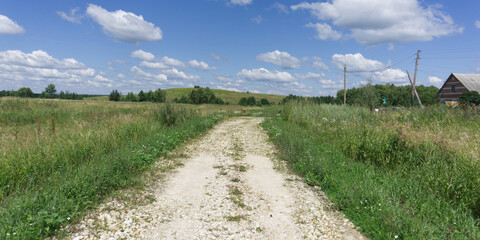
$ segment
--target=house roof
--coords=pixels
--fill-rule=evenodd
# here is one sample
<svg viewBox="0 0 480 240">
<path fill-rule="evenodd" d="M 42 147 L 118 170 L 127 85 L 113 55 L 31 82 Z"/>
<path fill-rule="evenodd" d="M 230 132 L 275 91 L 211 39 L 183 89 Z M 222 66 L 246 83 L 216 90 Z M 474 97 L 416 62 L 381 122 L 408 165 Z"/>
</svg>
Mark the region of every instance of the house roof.
<svg viewBox="0 0 480 240">
<path fill-rule="evenodd" d="M 453 73 L 454 76 L 470 91 L 475 91 L 480 92 L 480 74 L 465 74 Z"/>
</svg>

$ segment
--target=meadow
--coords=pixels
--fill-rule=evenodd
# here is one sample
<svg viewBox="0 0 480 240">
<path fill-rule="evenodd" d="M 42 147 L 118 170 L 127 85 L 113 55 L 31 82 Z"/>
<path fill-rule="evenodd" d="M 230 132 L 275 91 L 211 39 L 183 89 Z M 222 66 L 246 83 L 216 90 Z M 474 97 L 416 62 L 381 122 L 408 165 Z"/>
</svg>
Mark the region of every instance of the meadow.
<svg viewBox="0 0 480 240">
<path fill-rule="evenodd" d="M 116 190 L 141 184 L 139 177 L 155 163 L 159 157 L 167 155 L 172 149 L 207 130 L 223 119 L 227 112 L 245 112 L 240 110 L 210 108 L 207 112 L 190 105 L 171 105 L 148 103 L 134 103 L 94 101 L 44 100 L 38 99 L 0 98 L 0 239 L 41 239 L 54 233 L 59 227 L 77 219 L 88 209 L 92 208 Z"/>
<path fill-rule="evenodd" d="M 479 160 L 480 132 L 480 115 L 471 111 L 465 112 L 459 109 L 449 109 L 444 106 L 435 106 L 424 110 L 418 109 L 389 110 L 377 112 L 372 112 L 366 108 L 349 106 L 315 105 L 304 103 L 290 103 L 280 110 L 282 116 L 269 119 L 262 124 L 280 151 L 280 157 L 287 161 L 292 170 L 302 175 L 307 183 L 320 186 L 334 204 L 335 208 L 344 212 L 367 237 L 374 239 L 480 239 L 480 164 Z"/>
</svg>

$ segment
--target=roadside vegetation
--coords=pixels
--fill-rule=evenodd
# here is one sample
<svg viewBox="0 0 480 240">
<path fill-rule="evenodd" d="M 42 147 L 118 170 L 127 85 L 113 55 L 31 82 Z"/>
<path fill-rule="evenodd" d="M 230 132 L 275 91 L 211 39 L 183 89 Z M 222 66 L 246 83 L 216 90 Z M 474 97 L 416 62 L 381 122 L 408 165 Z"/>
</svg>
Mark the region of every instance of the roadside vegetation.
<svg viewBox="0 0 480 240">
<path fill-rule="evenodd" d="M 166 155 L 175 147 L 207 130 L 222 119 L 221 115 L 190 110 L 189 106 L 178 107 L 161 104 L 78 101 L 66 101 L 50 99 L 26 99 L 9 97 L 0 99 L 0 195 L 0 239 L 42 239 L 52 234 L 61 226 L 80 218 L 85 211 L 94 207 L 103 199 L 117 189 L 133 186 L 139 183 L 139 175 L 151 167 L 158 157 Z"/>
<path fill-rule="evenodd" d="M 450 109 L 444 106 L 435 106 L 425 109 L 392 110 L 373 112 L 364 107 L 308 104 L 300 101 L 287 104 L 281 109 L 279 117 L 273 117 L 262 124 L 268 132 L 271 139 L 280 150 L 280 156 L 288 162 L 292 170 L 303 176 L 307 183 L 320 186 L 337 208 L 346 214 L 365 235 L 372 239 L 480 239 L 480 156 L 480 115 L 472 110 Z"/>
</svg>

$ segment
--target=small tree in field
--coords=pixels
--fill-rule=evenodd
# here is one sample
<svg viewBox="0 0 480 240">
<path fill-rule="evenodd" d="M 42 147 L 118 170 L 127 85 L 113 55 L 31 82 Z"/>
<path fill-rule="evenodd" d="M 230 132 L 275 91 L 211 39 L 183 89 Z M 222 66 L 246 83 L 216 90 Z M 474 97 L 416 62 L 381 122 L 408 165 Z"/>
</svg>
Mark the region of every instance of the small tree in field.
<svg viewBox="0 0 480 240">
<path fill-rule="evenodd" d="M 137 99 L 133 92 L 129 92 L 125 98 L 125 101 L 134 102 L 138 101 L 137 100 Z"/>
<path fill-rule="evenodd" d="M 34 93 L 33 92 L 30 88 L 26 87 L 23 87 L 19 89 L 16 94 L 18 97 L 27 98 L 32 98 L 34 97 Z"/>
<path fill-rule="evenodd" d="M 146 96 L 144 92 L 143 91 L 142 89 L 138 94 L 138 98 L 139 102 L 145 102 L 146 100 Z"/>
<path fill-rule="evenodd" d="M 117 91 L 119 90 L 112 90 L 112 91 L 109 96 L 109 100 L 112 101 L 120 101 L 121 96 L 119 92 Z"/>
<path fill-rule="evenodd" d="M 57 91 L 54 84 L 49 84 L 45 89 L 45 97 L 48 98 L 55 98 L 56 96 L 56 91 Z"/>
<path fill-rule="evenodd" d="M 478 92 L 474 91 L 471 91 L 469 92 L 464 93 L 460 96 L 459 100 L 462 104 L 469 105 L 476 104 L 474 105 L 479 105 L 480 103 L 480 95 Z"/>
</svg>

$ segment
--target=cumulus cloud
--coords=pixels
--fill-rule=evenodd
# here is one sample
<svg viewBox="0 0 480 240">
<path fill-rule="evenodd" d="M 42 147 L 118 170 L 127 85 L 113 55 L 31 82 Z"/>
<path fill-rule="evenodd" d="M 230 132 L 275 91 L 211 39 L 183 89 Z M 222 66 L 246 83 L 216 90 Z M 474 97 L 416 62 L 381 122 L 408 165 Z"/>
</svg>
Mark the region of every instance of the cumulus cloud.
<svg viewBox="0 0 480 240">
<path fill-rule="evenodd" d="M 346 55 L 338 54 L 334 54 L 332 57 L 332 63 L 338 67 L 339 69 L 343 69 L 345 64 L 347 65 L 347 71 L 352 72 L 368 72 L 379 71 L 385 69 L 386 65 L 379 61 L 365 58 L 361 53 L 357 53 L 355 54 L 344 54 Z"/>
<path fill-rule="evenodd" d="M 183 80 L 193 81 L 200 80 L 200 77 L 197 75 L 188 74 L 175 68 L 172 68 L 162 71 L 168 78 L 168 79 Z"/>
<path fill-rule="evenodd" d="M 213 77 L 218 80 L 224 82 L 231 82 L 232 80 L 230 76 L 229 75 L 215 74 L 214 73 Z"/>
<path fill-rule="evenodd" d="M 276 70 L 270 71 L 264 68 L 260 68 L 256 69 L 244 69 L 237 74 L 238 78 L 245 79 L 253 81 L 257 81 L 278 82 L 291 82 L 296 80 L 297 79 L 290 74 L 291 73 L 285 72 L 281 72 Z"/>
<path fill-rule="evenodd" d="M 445 81 L 437 77 L 433 76 L 429 76 L 428 78 L 428 82 L 433 85 L 436 86 L 441 86 L 444 82 Z"/>
<path fill-rule="evenodd" d="M 253 0 L 230 0 L 230 4 L 236 5 L 240 5 L 243 6 L 251 4 Z"/>
<path fill-rule="evenodd" d="M 73 23 L 80 24 L 81 22 L 81 20 L 80 19 L 84 17 L 80 15 L 77 15 L 78 8 L 73 8 L 75 9 L 71 9 L 69 14 L 66 13 L 62 11 L 57 11 L 57 14 L 63 19 Z"/>
<path fill-rule="evenodd" d="M 279 66 L 284 69 L 292 69 L 299 68 L 301 64 L 300 60 L 292 56 L 287 52 L 282 52 L 278 50 L 274 50 L 276 51 L 259 54 L 256 58 L 256 60 L 275 64 Z"/>
<path fill-rule="evenodd" d="M 319 84 L 321 88 L 331 89 L 332 88 L 340 88 L 343 86 L 342 85 L 327 78 L 327 76 L 323 73 L 315 73 L 309 72 L 305 74 L 296 74 L 295 76 L 303 80 L 311 80 L 315 81 Z"/>
<path fill-rule="evenodd" d="M 20 34 L 25 32 L 25 30 L 19 25 L 6 16 L 0 14 L 0 34 Z"/>
<path fill-rule="evenodd" d="M 367 45 L 372 45 L 384 43 L 395 42 L 429 41 L 436 37 L 440 37 L 463 32 L 463 27 L 457 26 L 449 15 L 441 11 L 441 5 L 431 5 L 423 6 L 416 0 L 405 0 L 401 1 L 393 0 L 369 0 L 368 2 L 355 0 L 331 0 L 324 2 L 319 2 L 311 3 L 305 2 L 291 6 L 291 10 L 307 10 L 320 20 L 331 21 L 333 25 L 351 30 L 350 36 L 360 43 Z"/>
<path fill-rule="evenodd" d="M 315 69 L 322 69 L 326 71 L 330 70 L 329 69 L 329 68 L 324 62 L 323 64 L 323 60 L 319 57 L 313 57 L 312 63 L 312 67 Z"/>
<path fill-rule="evenodd" d="M 217 70 L 217 68 L 212 66 L 210 66 L 206 63 L 202 61 L 192 60 L 191 60 L 188 62 L 190 66 L 191 67 L 197 70 L 204 71 Z"/>
<path fill-rule="evenodd" d="M 119 10 L 112 12 L 108 11 L 101 7 L 90 3 L 86 13 L 96 22 L 103 27 L 105 33 L 112 36 L 117 40 L 132 43 L 137 43 L 143 41 L 160 41 L 162 38 L 162 32 L 160 28 L 151 23 L 144 20 L 143 16 L 121 10 Z"/>
<path fill-rule="evenodd" d="M 377 71 L 373 74 L 372 79 L 380 82 L 387 83 L 405 84 L 409 84 L 408 78 L 407 74 L 403 71 L 399 69 L 388 69 L 381 71 Z"/>
<path fill-rule="evenodd" d="M 179 67 L 183 68 L 186 67 L 184 63 L 179 60 L 172 58 L 170 58 L 166 56 L 164 56 L 161 60 L 163 63 L 169 66 L 175 67 Z"/>
<path fill-rule="evenodd" d="M 330 39 L 333 40 L 337 40 L 341 38 L 342 36 L 342 34 L 332 29 L 330 25 L 326 23 L 320 23 L 312 24 L 314 23 L 310 23 L 305 25 L 306 27 L 315 29 L 317 33 L 315 37 L 318 39 L 322 40 L 326 40 Z"/>
<path fill-rule="evenodd" d="M 480 20 L 476 20 L 478 21 L 475 21 L 475 26 L 480 29 Z"/>
<path fill-rule="evenodd" d="M 131 57 L 141 59 L 147 61 L 151 61 L 155 59 L 155 55 L 149 52 L 144 51 L 140 49 L 135 51 L 134 50 L 131 54 Z"/>
<path fill-rule="evenodd" d="M 288 14 L 289 12 L 288 7 L 285 5 L 277 2 L 273 4 L 272 7 L 276 9 L 280 12 Z"/>
<path fill-rule="evenodd" d="M 116 76 L 120 79 L 124 79 L 126 76 L 124 74 L 120 73 Z"/>
<path fill-rule="evenodd" d="M 0 79 L 4 80 L 6 84 L 10 84 L 13 86 L 23 85 L 36 86 L 52 83 L 58 84 L 58 88 L 66 87 L 70 88 L 73 87 L 77 89 L 87 89 L 91 92 L 98 92 L 100 87 L 113 87 L 113 81 L 102 75 L 97 75 L 95 70 L 87 67 L 82 63 L 72 58 L 67 58 L 62 60 L 54 58 L 44 51 L 40 50 L 34 51 L 30 53 L 25 53 L 18 50 L 9 50 L 0 52 Z"/>
</svg>

